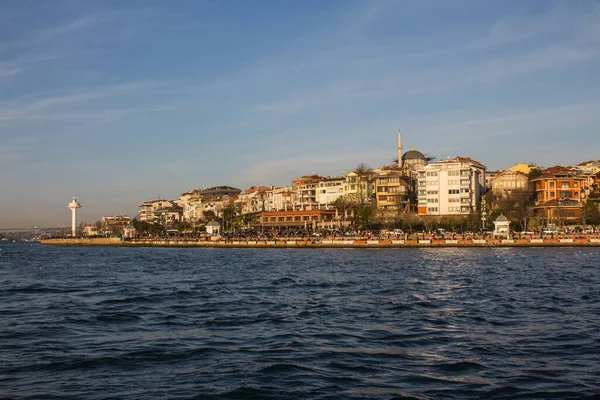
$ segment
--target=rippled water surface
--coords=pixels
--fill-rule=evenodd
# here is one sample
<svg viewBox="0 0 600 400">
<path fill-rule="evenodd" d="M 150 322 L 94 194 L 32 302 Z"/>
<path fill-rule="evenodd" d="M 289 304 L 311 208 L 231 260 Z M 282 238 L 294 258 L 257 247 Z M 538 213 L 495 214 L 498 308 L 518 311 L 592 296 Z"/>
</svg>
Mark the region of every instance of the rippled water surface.
<svg viewBox="0 0 600 400">
<path fill-rule="evenodd" d="M 0 398 L 145 399 L 210 398 L 365 399 L 420 398 L 436 399 L 590 398 L 600 393 L 600 248 L 532 249 L 206 249 L 54 247 L 31 244 L 0 244 Z"/>
</svg>

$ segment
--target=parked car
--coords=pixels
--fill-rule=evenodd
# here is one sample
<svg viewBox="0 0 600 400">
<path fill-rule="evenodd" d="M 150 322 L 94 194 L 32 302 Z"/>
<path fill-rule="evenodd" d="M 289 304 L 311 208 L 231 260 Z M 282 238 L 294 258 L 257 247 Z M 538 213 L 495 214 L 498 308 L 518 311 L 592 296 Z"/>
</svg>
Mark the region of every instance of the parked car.
<svg viewBox="0 0 600 400">
<path fill-rule="evenodd" d="M 554 234 L 558 232 L 554 229 L 548 228 L 543 228 L 542 233 L 543 234 Z"/>
<path fill-rule="evenodd" d="M 526 230 L 519 232 L 523 235 L 534 235 L 535 233 L 534 231 L 530 230 Z"/>
</svg>

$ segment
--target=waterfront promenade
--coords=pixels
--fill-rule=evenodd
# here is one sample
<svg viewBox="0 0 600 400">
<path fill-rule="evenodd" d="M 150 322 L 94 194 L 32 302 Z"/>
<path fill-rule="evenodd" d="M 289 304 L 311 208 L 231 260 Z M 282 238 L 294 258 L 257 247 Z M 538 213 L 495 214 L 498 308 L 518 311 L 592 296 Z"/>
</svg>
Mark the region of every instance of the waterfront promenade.
<svg viewBox="0 0 600 400">
<path fill-rule="evenodd" d="M 179 237 L 124 240 L 120 238 L 66 238 L 41 240 L 42 244 L 52 245 L 75 246 L 111 246 L 134 247 L 142 246 L 173 247 L 242 248 L 246 247 L 251 248 L 407 248 L 422 247 L 426 248 L 437 247 L 571 247 L 575 246 L 584 247 L 600 247 L 600 238 L 595 236 L 534 238 L 496 239 L 489 238 L 471 239 L 456 238 L 452 239 L 442 238 L 362 238 L 335 238 L 331 237 L 307 238 L 299 237 L 273 238 L 273 240 L 237 239 L 228 239 L 217 237 L 198 239 L 191 239 Z"/>
</svg>

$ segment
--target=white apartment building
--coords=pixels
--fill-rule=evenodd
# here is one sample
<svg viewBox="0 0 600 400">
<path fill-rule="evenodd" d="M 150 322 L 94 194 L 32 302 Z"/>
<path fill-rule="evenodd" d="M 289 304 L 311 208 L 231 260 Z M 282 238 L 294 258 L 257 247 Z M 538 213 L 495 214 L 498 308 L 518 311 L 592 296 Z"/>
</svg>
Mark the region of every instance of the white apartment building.
<svg viewBox="0 0 600 400">
<path fill-rule="evenodd" d="M 188 222 L 197 222 L 202 216 L 200 192 L 203 190 L 201 189 L 194 189 L 180 195 L 180 199 L 173 201 L 183 209 L 183 219 Z"/>
<path fill-rule="evenodd" d="M 320 209 L 326 209 L 332 206 L 331 204 L 344 195 L 344 185 L 346 182 L 346 177 L 336 177 L 330 178 L 328 177 L 321 180 L 318 184 L 316 196 L 316 200 L 318 204 Z"/>
<path fill-rule="evenodd" d="M 293 188 L 290 186 L 277 186 L 279 187 L 274 187 L 266 192 L 265 211 L 284 211 L 293 209 L 294 198 L 293 193 Z"/>
<path fill-rule="evenodd" d="M 267 200 L 267 193 L 271 188 L 264 186 L 254 186 L 241 193 L 237 198 L 234 203 L 235 207 L 239 209 L 242 214 L 256 213 L 265 210 L 266 212 Z"/>
<path fill-rule="evenodd" d="M 454 159 L 442 160 L 428 164 L 418 170 L 418 215 L 455 215 L 468 214 L 475 210 L 486 190 L 485 175 L 486 167 L 482 164 L 469 158 L 460 157 Z"/>
<path fill-rule="evenodd" d="M 152 200 L 145 202 L 139 206 L 139 219 L 141 222 L 154 223 L 156 218 L 154 212 L 160 209 L 165 208 L 172 207 L 175 203 L 172 201 L 158 199 L 160 200 Z"/>
</svg>

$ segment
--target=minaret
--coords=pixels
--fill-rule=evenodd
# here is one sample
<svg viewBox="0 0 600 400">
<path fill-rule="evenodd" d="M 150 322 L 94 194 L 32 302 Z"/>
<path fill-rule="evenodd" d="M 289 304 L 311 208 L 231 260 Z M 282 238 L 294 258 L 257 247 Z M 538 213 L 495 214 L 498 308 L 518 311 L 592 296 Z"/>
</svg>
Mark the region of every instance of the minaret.
<svg viewBox="0 0 600 400">
<path fill-rule="evenodd" d="M 72 237 L 76 237 L 76 220 L 77 220 L 76 216 L 77 210 L 81 207 L 80 203 L 77 202 L 76 197 L 73 197 L 71 202 L 69 203 L 67 207 L 72 210 Z"/>
<path fill-rule="evenodd" d="M 402 140 L 400 130 L 398 132 L 398 143 L 397 147 L 398 151 L 398 167 L 403 168 L 402 153 L 403 146 L 402 145 Z"/>
</svg>

